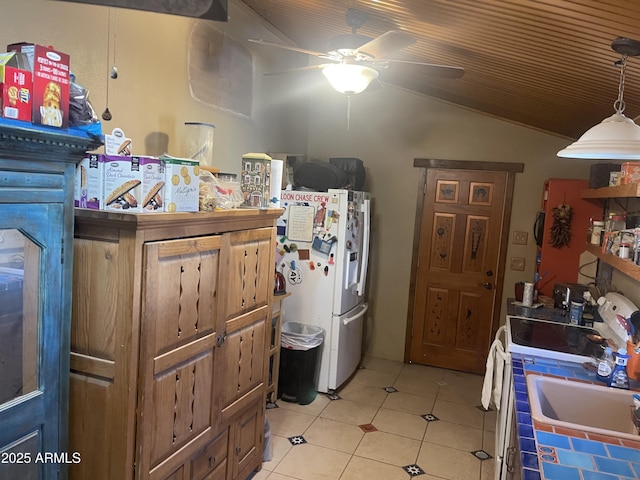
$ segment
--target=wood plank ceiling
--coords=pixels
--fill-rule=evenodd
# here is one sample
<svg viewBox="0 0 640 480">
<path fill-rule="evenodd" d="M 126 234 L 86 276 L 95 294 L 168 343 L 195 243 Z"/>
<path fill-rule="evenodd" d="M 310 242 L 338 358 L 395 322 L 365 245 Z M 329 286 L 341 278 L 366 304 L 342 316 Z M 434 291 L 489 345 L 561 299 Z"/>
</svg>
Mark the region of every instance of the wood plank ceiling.
<svg viewBox="0 0 640 480">
<path fill-rule="evenodd" d="M 301 48 L 324 52 L 331 36 L 352 32 L 346 21 L 346 9 L 353 8 L 367 13 L 367 20 L 357 33 L 375 37 L 391 29 L 404 31 L 417 39 L 415 44 L 389 56 L 390 58 L 465 67 L 466 73 L 461 79 L 453 80 L 429 77 L 417 66 L 394 64 L 379 77 L 385 82 L 556 134 L 576 138 L 589 128 L 614 113 L 613 103 L 617 99 L 620 70 L 615 64 L 621 57 L 611 49 L 611 42 L 618 37 L 640 40 L 640 3 L 633 0 L 405 0 L 244 0 L 245 4 Z M 640 115 L 640 57 L 628 57 L 624 95 L 626 115 L 632 118 Z M 383 89 L 362 95 L 382 95 Z"/>
</svg>

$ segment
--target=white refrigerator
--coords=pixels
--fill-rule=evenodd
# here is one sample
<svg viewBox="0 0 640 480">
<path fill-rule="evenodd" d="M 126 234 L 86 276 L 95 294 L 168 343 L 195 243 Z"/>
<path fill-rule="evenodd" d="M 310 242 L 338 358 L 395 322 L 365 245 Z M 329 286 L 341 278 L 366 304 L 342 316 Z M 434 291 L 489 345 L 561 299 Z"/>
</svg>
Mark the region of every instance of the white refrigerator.
<svg viewBox="0 0 640 480">
<path fill-rule="evenodd" d="M 276 269 L 285 275 L 287 291 L 292 293 L 283 304 L 283 322 L 293 322 L 318 326 L 324 329 L 325 335 L 321 348 L 317 386 L 318 392 L 333 393 L 354 373 L 361 360 L 363 326 L 368 306 L 365 295 L 369 247 L 370 219 L 370 193 L 348 190 L 329 189 L 328 192 L 292 191 L 286 190 L 281 193 L 281 207 L 286 209 L 277 222 L 278 242 L 276 249 Z"/>
</svg>

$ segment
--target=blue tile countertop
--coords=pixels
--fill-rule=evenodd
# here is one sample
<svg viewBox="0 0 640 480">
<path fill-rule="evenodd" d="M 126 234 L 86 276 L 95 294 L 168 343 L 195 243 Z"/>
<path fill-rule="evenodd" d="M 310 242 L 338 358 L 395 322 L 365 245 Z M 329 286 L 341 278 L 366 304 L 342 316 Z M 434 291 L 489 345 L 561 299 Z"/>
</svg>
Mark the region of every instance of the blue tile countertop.
<svg viewBox="0 0 640 480">
<path fill-rule="evenodd" d="M 514 380 L 516 414 L 522 465 L 522 480 L 615 480 L 640 479 L 640 441 L 628 440 L 544 424 L 534 421 L 531 416 L 525 378 L 527 374 L 537 374 L 563 378 L 570 380 L 601 384 L 596 379 L 595 373 L 585 369 L 582 364 L 555 360 L 523 354 L 512 354 L 512 365 Z"/>
</svg>

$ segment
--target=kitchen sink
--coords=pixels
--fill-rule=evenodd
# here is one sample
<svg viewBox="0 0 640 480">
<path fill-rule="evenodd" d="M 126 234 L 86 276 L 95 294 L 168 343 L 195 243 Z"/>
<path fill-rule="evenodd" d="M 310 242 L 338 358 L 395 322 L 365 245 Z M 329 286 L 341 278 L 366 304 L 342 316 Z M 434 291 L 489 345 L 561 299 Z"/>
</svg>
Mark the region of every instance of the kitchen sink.
<svg viewBox="0 0 640 480">
<path fill-rule="evenodd" d="M 631 391 L 536 375 L 527 375 L 527 387 L 531 409 L 532 418 L 540 422 L 552 425 L 617 437 L 635 440 L 640 440 L 638 429 L 633 422 L 633 400 Z"/>
</svg>

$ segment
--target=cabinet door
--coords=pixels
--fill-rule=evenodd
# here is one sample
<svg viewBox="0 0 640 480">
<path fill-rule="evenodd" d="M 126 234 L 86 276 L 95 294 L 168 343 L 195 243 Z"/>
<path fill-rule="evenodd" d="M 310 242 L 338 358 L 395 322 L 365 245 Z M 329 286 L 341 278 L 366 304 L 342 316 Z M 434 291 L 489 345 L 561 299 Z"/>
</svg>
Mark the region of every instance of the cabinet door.
<svg viewBox="0 0 640 480">
<path fill-rule="evenodd" d="M 221 276 L 224 280 L 224 290 L 222 306 L 223 316 L 219 325 L 220 337 L 217 362 L 217 399 L 223 422 L 227 421 L 241 410 L 254 398 L 259 395 L 264 399 L 264 379 L 268 348 L 267 331 L 267 318 L 269 314 L 269 302 L 273 289 L 274 260 L 275 250 L 275 232 L 273 228 L 264 228 L 226 234 L 223 247 L 224 265 Z"/>
<path fill-rule="evenodd" d="M 0 197 L 0 446 L 0 478 L 40 479 L 57 478 L 60 474 L 61 456 L 66 454 L 66 444 L 61 444 L 61 422 L 66 423 L 68 407 L 60 398 L 66 373 L 61 374 L 61 361 L 67 340 L 63 334 L 69 323 L 68 305 L 63 288 L 64 277 L 63 264 L 63 204 L 3 204 Z M 58 461 L 44 462 L 44 453 L 58 456 Z"/>
<path fill-rule="evenodd" d="M 141 341 L 141 388 L 138 401 L 142 407 L 138 420 L 138 433 L 141 472 L 148 472 L 194 440 L 205 442 L 209 439 L 202 433 L 212 428 L 217 420 L 213 405 L 214 354 L 216 330 L 218 279 L 221 239 L 217 235 L 199 238 L 147 243 L 144 248 L 144 263 Z M 181 455 L 201 446 L 191 444 Z M 178 463 L 186 459 L 173 459 Z"/>
<path fill-rule="evenodd" d="M 236 421 L 232 424 L 232 432 L 231 447 L 233 451 L 233 456 L 230 453 L 232 474 L 232 478 L 245 479 L 261 463 L 263 435 L 264 429 L 263 401 L 254 402 L 254 406 L 250 408 L 238 417 Z"/>
</svg>

